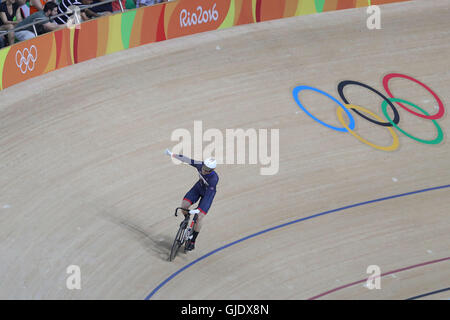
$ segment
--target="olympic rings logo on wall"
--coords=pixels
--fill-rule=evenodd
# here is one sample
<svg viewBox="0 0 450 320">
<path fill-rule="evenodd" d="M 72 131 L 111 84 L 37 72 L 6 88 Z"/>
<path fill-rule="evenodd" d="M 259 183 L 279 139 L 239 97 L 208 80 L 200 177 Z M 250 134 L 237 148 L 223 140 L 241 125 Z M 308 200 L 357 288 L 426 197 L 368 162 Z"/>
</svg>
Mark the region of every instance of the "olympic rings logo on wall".
<svg viewBox="0 0 450 320">
<path fill-rule="evenodd" d="M 24 47 L 23 52 L 19 50 L 17 50 L 15 58 L 17 67 L 19 68 L 22 74 L 24 74 L 28 71 L 33 71 L 35 66 L 35 62 L 37 61 L 37 48 L 33 45 L 29 48 L 31 49 L 25 48 Z"/>
<path fill-rule="evenodd" d="M 307 86 L 299 86 L 293 89 L 293 95 L 295 100 L 301 109 L 310 117 L 317 122 L 331 129 L 341 132 L 348 132 L 360 141 L 376 149 L 386 151 L 395 151 L 399 146 L 399 139 L 393 127 L 403 134 L 412 139 L 425 144 L 439 144 L 443 139 L 443 132 L 436 120 L 441 118 L 445 112 L 444 106 L 437 94 L 426 85 L 416 79 L 403 74 L 392 73 L 387 75 L 383 79 L 383 85 L 389 97 L 387 97 L 377 90 L 363 83 L 357 81 L 347 80 L 340 82 L 338 86 L 338 92 L 341 98 L 344 103 L 342 103 L 328 93 L 313 87 Z M 433 95 L 439 106 L 438 112 L 433 115 L 411 102 L 394 97 L 388 85 L 390 80 L 394 78 L 403 78 L 414 82 L 420 85 Z M 304 107 L 299 98 L 299 93 L 306 90 L 311 90 L 319 93 L 327 97 L 339 105 L 336 112 L 340 123 L 344 127 L 336 127 L 328 124 L 317 118 Z M 401 108 L 418 117 L 431 120 L 436 128 L 437 132 L 436 138 L 429 140 L 422 139 L 414 136 L 399 127 L 400 117 L 394 102 L 398 104 Z M 355 85 L 363 87 L 371 91 L 380 96 L 384 100 L 381 105 L 383 114 L 387 121 L 385 121 L 379 116 L 367 109 L 358 105 L 350 104 L 344 93 L 344 88 L 349 85 Z M 360 136 L 354 131 L 355 127 L 355 120 L 350 110 L 370 122 L 387 128 L 393 139 L 393 143 L 389 146 L 380 146 L 373 143 Z M 387 111 L 388 105 L 393 112 L 393 119 L 391 119 Z M 343 112 L 347 115 L 349 122 L 348 124 L 344 121 Z M 408 108 L 405 104 L 414 109 Z"/>
</svg>

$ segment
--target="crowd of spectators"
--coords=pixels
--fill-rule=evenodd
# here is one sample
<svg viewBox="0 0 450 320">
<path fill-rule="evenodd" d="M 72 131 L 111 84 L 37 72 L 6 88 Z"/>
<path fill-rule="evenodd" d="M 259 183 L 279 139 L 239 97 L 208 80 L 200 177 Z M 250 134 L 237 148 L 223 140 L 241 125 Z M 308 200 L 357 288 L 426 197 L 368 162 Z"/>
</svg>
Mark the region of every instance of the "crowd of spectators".
<svg viewBox="0 0 450 320">
<path fill-rule="evenodd" d="M 27 40 L 44 33 L 64 28 L 77 23 L 102 16 L 111 14 L 125 10 L 167 2 L 172 0 L 119 0 L 107 2 L 107 0 L 1 0 L 0 7 L 0 48 L 22 41 Z M 100 4 L 87 9 L 78 9 L 80 6 L 96 4 Z M 30 24 L 36 24 L 27 27 L 23 27 Z"/>
</svg>

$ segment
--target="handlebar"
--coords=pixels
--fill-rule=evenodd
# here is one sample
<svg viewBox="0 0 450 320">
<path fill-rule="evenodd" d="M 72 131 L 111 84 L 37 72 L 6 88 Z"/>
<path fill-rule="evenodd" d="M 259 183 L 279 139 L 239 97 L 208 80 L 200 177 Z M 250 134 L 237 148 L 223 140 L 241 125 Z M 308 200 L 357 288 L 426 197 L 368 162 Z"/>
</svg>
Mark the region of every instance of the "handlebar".
<svg viewBox="0 0 450 320">
<path fill-rule="evenodd" d="M 197 208 L 189 210 L 185 209 L 181 207 L 177 207 L 175 210 L 175 216 L 178 216 L 178 210 L 182 210 L 190 212 L 188 213 L 192 215 L 193 215 L 199 212 L 199 210 Z M 193 211 L 198 211 L 196 212 L 191 212 Z"/>
</svg>

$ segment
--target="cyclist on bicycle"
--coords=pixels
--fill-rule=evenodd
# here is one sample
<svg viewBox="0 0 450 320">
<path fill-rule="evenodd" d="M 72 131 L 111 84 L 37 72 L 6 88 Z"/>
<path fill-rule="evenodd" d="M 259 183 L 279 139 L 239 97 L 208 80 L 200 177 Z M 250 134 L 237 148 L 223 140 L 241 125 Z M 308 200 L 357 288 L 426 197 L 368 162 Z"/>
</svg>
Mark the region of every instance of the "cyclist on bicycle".
<svg viewBox="0 0 450 320">
<path fill-rule="evenodd" d="M 182 201 L 181 207 L 183 208 L 183 213 L 185 216 L 189 214 L 189 207 L 200 199 L 201 199 L 198 207 L 199 212 L 197 220 L 194 226 L 193 237 L 189 246 L 185 249 L 190 250 L 195 249 L 195 242 L 201 228 L 203 218 L 207 213 L 212 203 L 216 193 L 216 189 L 219 179 L 218 174 L 214 171 L 217 164 L 215 158 L 208 158 L 203 162 L 196 161 L 180 154 L 175 154 L 166 148 L 166 154 L 173 158 L 175 158 L 196 168 L 199 175 L 199 179 L 189 191 L 187 192 Z"/>
</svg>

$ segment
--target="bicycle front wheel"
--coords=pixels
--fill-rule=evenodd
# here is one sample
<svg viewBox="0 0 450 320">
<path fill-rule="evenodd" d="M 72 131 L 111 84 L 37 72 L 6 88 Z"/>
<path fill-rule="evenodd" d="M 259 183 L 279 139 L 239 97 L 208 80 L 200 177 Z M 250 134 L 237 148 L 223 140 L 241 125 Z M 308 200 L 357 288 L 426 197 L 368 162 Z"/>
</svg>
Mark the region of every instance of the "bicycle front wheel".
<svg viewBox="0 0 450 320">
<path fill-rule="evenodd" d="M 169 261 L 172 261 L 175 257 L 176 256 L 179 249 L 182 245 L 183 244 L 183 240 L 182 238 L 185 228 L 184 228 L 181 226 L 180 226 L 172 246 L 171 251 L 169 258 Z"/>
</svg>

